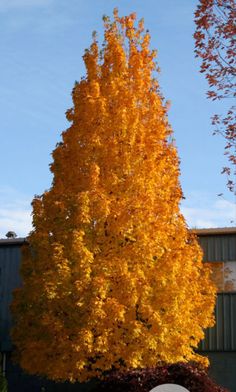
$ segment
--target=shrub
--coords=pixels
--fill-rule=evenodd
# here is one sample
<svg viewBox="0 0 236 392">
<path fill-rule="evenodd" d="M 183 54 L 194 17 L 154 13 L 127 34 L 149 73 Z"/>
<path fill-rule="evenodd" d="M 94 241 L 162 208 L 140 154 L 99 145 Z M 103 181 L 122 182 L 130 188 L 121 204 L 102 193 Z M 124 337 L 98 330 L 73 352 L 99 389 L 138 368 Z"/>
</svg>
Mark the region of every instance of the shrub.
<svg viewBox="0 0 236 392">
<path fill-rule="evenodd" d="M 93 392 L 148 392 L 156 386 L 168 383 L 178 384 L 186 388 L 191 392 L 228 392 L 225 388 L 218 386 L 209 376 L 206 370 L 195 363 L 188 364 L 184 363 L 177 363 L 175 364 L 152 368 L 130 370 L 126 372 L 115 371 L 104 377 L 103 381 L 98 386 Z"/>
<path fill-rule="evenodd" d="M 3 374 L 2 374 L 0 370 L 0 392 L 7 392 L 7 381 Z"/>
</svg>

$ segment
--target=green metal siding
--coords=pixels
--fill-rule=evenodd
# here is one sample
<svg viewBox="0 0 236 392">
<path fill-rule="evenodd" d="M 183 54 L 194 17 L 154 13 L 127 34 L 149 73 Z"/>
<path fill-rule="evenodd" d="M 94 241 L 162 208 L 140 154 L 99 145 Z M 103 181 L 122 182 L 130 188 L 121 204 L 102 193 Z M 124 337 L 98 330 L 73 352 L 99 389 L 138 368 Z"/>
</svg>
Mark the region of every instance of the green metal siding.
<svg viewBox="0 0 236 392">
<path fill-rule="evenodd" d="M 204 254 L 203 260 L 209 262 L 217 262 L 232 261 L 236 261 L 236 234 L 226 234 L 222 235 L 206 235 L 198 237 L 200 244 L 203 250 Z"/>
<path fill-rule="evenodd" d="M 11 319 L 10 306 L 12 299 L 12 291 L 21 285 L 20 273 L 19 272 L 20 268 L 21 254 L 21 247 L 20 242 L 19 244 L 3 245 L 0 246 L 0 351 L 11 351 L 11 345 L 10 335 Z"/>
<path fill-rule="evenodd" d="M 216 323 L 214 327 L 206 330 L 205 335 L 205 339 L 200 343 L 199 350 L 202 351 L 206 351 L 210 352 L 215 351 L 235 351 L 236 353 L 236 293 L 219 293 L 217 297 L 217 301 L 215 311 L 215 315 Z"/>
<path fill-rule="evenodd" d="M 209 358 L 210 364 L 209 372 L 212 378 L 220 385 L 226 388 L 231 392 L 236 392 L 236 352 L 207 352 L 203 354 Z"/>
</svg>

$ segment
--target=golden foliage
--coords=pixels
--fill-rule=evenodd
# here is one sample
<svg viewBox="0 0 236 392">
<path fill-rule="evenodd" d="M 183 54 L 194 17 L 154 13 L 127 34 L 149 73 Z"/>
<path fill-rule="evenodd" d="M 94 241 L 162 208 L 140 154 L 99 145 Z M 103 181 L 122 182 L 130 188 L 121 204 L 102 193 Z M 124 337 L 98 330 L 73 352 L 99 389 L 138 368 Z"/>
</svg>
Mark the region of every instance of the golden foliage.
<svg viewBox="0 0 236 392">
<path fill-rule="evenodd" d="M 202 253 L 193 234 L 189 233 L 178 206 L 182 196 L 179 180 L 179 169 L 176 149 L 171 141 L 171 131 L 157 81 L 152 74 L 156 71 L 155 58 L 156 52 L 149 49 L 150 35 L 144 32 L 142 20 L 135 28 L 135 14 L 120 19 L 115 9 L 113 22 L 104 17 L 105 40 L 103 49 L 100 54 L 95 36 L 91 46 L 84 56 L 87 74 L 73 89 L 73 108 L 66 113 L 71 125 L 62 135 L 62 142 L 54 149 L 51 170 L 54 176 L 51 189 L 33 200 L 33 219 L 34 229 L 29 237 L 30 248 L 26 249 L 22 267 L 23 287 L 15 293 L 13 307 L 15 322 L 13 334 L 21 365 L 27 372 L 41 374 L 55 380 L 83 381 L 116 367 L 136 368 L 190 360 L 207 361 L 193 353 L 194 349 L 203 337 L 203 329 L 214 323 L 212 314 L 215 300 L 215 290 L 209 278 L 210 270 L 202 265 Z"/>
</svg>

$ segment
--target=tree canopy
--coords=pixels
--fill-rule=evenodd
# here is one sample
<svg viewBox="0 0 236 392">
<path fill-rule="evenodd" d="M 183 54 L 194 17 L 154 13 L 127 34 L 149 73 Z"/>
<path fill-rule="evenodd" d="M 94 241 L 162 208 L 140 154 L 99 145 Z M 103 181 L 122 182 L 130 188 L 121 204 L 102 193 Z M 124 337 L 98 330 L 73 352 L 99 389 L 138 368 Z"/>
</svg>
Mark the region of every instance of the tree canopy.
<svg viewBox="0 0 236 392">
<path fill-rule="evenodd" d="M 83 381 L 103 374 L 111 369 L 120 368 L 129 369 L 193 360 L 206 363 L 206 359 L 196 354 L 194 350 L 204 335 L 203 330 L 213 323 L 213 311 L 215 299 L 215 289 L 210 279 L 210 270 L 202 264 L 202 252 L 194 235 L 190 233 L 179 208 L 182 193 L 179 181 L 179 159 L 172 138 L 172 130 L 168 123 L 166 110 L 156 77 L 156 52 L 149 49 L 150 35 L 144 30 L 143 21 L 135 25 L 135 14 L 120 18 L 115 9 L 113 22 L 104 17 L 104 42 L 101 52 L 95 34 L 91 46 L 85 53 L 84 57 L 87 73 L 73 89 L 73 108 L 66 113 L 71 126 L 62 133 L 62 141 L 55 147 L 51 167 L 53 182 L 50 189 L 33 200 L 33 230 L 28 238 L 29 246 L 25 248 L 22 267 L 23 287 L 16 291 L 12 307 L 15 321 L 13 337 L 17 349 L 18 361 L 27 372 L 43 375 L 55 380 Z"/>
</svg>

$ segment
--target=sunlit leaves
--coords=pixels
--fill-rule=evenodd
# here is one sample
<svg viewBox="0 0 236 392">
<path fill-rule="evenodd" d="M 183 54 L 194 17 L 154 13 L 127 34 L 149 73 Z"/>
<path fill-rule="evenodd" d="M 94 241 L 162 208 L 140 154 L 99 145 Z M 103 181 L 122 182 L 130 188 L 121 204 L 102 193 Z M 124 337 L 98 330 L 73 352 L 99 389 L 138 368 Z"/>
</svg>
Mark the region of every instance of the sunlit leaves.
<svg viewBox="0 0 236 392">
<path fill-rule="evenodd" d="M 153 366 L 159 363 L 194 360 L 205 361 L 192 351 L 203 336 L 203 329 L 211 325 L 215 291 L 209 279 L 210 271 L 202 265 L 202 254 L 194 236 L 188 232 L 184 219 L 180 213 L 179 206 L 182 194 L 179 182 L 178 156 L 174 146 L 170 141 L 171 129 L 168 123 L 165 104 L 160 94 L 155 72 L 155 53 L 149 49 L 150 36 L 144 30 L 142 21 L 135 27 L 135 14 L 120 19 L 115 10 L 113 22 L 105 18 L 105 41 L 100 55 L 96 36 L 84 56 L 87 72 L 86 77 L 73 88 L 73 108 L 66 113 L 71 125 L 62 135 L 62 142 L 54 149 L 51 170 L 54 176 L 51 189 L 33 201 L 34 229 L 29 238 L 30 247 L 23 260 L 22 273 L 25 286 L 16 292 L 13 308 L 16 322 L 13 332 L 14 341 L 18 349 L 21 366 L 29 372 L 44 375 L 55 380 L 85 380 L 115 368 L 129 368 Z"/>
</svg>

